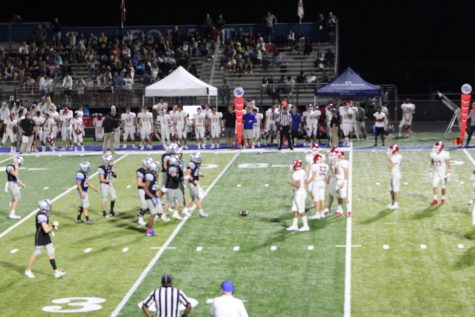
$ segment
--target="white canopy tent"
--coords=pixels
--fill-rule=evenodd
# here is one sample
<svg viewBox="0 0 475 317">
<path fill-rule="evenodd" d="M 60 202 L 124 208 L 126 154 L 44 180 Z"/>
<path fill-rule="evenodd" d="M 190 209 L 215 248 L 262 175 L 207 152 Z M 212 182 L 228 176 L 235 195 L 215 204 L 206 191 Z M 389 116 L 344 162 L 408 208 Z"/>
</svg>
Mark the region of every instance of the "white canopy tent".
<svg viewBox="0 0 475 317">
<path fill-rule="evenodd" d="M 218 90 L 217 88 L 202 81 L 191 74 L 181 66 L 180 66 L 166 77 L 155 83 L 146 87 L 144 97 L 171 97 L 194 96 L 208 96 L 208 104 L 210 100 L 210 96 L 216 96 L 216 107 L 217 103 Z"/>
</svg>

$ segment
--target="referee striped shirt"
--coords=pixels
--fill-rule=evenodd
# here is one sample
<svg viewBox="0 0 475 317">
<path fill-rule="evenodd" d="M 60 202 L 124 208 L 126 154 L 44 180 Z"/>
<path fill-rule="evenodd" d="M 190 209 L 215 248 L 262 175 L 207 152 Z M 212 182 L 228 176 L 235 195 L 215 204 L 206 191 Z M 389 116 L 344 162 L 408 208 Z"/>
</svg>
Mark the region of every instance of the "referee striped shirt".
<svg viewBox="0 0 475 317">
<path fill-rule="evenodd" d="M 144 302 L 143 304 L 150 308 L 151 306 L 155 305 L 156 309 L 156 317 L 180 317 L 179 305 L 180 303 L 186 307 L 189 303 L 189 300 L 183 291 L 173 287 L 162 287 L 154 290 L 150 295 Z"/>
<path fill-rule="evenodd" d="M 277 122 L 280 126 L 287 126 L 287 127 L 291 125 L 292 121 L 292 119 L 291 114 L 287 111 L 282 111 L 279 115 Z"/>
</svg>

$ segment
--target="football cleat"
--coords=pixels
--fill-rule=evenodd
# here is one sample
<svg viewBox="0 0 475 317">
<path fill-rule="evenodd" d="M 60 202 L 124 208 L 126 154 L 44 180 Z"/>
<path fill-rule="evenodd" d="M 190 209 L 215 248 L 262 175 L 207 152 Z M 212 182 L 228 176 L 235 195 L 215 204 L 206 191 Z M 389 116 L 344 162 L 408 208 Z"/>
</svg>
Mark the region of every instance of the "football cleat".
<svg viewBox="0 0 475 317">
<path fill-rule="evenodd" d="M 299 230 L 298 226 L 293 226 L 293 225 L 289 227 L 285 230 L 290 231 L 298 231 Z"/>
<path fill-rule="evenodd" d="M 154 231 L 153 229 L 147 229 L 146 236 L 149 237 L 153 237 L 157 235 Z"/>
<path fill-rule="evenodd" d="M 92 223 L 92 221 L 90 220 L 86 220 L 85 224 L 91 225 Z"/>
<path fill-rule="evenodd" d="M 200 210 L 199 212 L 199 216 L 203 218 L 207 218 L 208 216 L 209 215 L 205 212 L 203 211 L 205 210 Z"/>
<path fill-rule="evenodd" d="M 318 220 L 322 218 L 320 213 L 316 213 L 316 214 L 308 218 L 311 220 Z"/>
<path fill-rule="evenodd" d="M 169 222 L 170 220 L 170 219 L 166 214 L 162 214 L 160 218 L 165 222 Z"/>
<path fill-rule="evenodd" d="M 58 279 L 64 276 L 65 274 L 66 276 L 66 273 L 61 271 L 62 270 L 56 270 L 54 273 L 54 277 Z"/>
<path fill-rule="evenodd" d="M 310 228 L 308 226 L 304 226 L 299 229 L 297 230 L 300 232 L 305 232 L 310 231 Z"/>
<path fill-rule="evenodd" d="M 26 274 L 24 275 L 31 279 L 35 278 L 35 276 L 32 272 L 31 270 L 25 270 L 24 274 Z"/>
<path fill-rule="evenodd" d="M 431 203 L 431 205 L 437 205 L 438 203 L 437 199 L 433 199 Z"/>
<path fill-rule="evenodd" d="M 343 212 L 339 211 L 336 211 L 335 214 L 336 217 L 340 217 L 343 216 Z"/>
<path fill-rule="evenodd" d="M 10 214 L 9 217 L 10 219 L 17 220 L 21 219 L 21 216 L 14 214 Z"/>
<path fill-rule="evenodd" d="M 145 226 L 147 224 L 144 220 L 143 217 L 139 217 L 138 222 L 139 225 Z"/>
<path fill-rule="evenodd" d="M 441 199 L 440 205 L 441 203 L 441 205 L 445 204 L 446 200 L 445 202 L 445 199 Z"/>
<path fill-rule="evenodd" d="M 176 210 L 175 212 L 173 212 L 172 218 L 179 220 L 182 220 L 182 218 L 178 213 Z"/>
</svg>

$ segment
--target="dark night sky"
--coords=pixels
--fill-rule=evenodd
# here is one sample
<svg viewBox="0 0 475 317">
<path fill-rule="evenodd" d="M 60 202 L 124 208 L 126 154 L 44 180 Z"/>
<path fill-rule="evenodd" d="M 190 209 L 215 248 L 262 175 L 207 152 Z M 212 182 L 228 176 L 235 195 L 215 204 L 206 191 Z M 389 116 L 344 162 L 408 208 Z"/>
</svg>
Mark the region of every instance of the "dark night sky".
<svg viewBox="0 0 475 317">
<path fill-rule="evenodd" d="M 475 7 L 475 1 L 458 1 L 382 0 L 378 1 L 348 0 L 322 0 L 316 1 L 304 0 L 305 22 L 314 21 L 318 13 L 332 11 L 338 16 L 340 22 L 341 38 L 341 70 L 346 66 L 351 66 L 369 81 L 376 83 L 396 83 L 401 92 L 414 92 L 425 93 L 434 89 L 442 89 L 446 91 L 459 91 L 460 84 L 467 81 L 475 85 L 475 59 L 471 47 L 474 38 L 473 15 Z M 127 8 L 127 25 L 194 24 L 200 24 L 207 12 L 216 17 L 218 13 L 223 13 L 228 23 L 247 23 L 260 22 L 265 12 L 269 10 L 275 14 L 280 22 L 297 22 L 296 12 L 297 0 L 253 1 L 249 0 L 229 1 L 203 1 L 167 0 L 163 1 L 135 0 L 126 0 Z M 46 21 L 58 16 L 64 25 L 118 25 L 120 21 L 119 0 L 53 1 L 9 1 L 1 6 L 0 21 L 6 22 L 12 14 L 16 13 L 21 15 L 25 21 Z"/>
</svg>

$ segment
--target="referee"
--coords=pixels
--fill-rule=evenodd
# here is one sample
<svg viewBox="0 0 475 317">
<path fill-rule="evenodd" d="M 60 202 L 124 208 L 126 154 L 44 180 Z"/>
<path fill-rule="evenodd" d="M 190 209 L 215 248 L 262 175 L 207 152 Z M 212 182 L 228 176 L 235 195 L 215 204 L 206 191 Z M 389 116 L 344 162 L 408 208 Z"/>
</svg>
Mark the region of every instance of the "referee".
<svg viewBox="0 0 475 317">
<path fill-rule="evenodd" d="M 290 129 L 292 122 L 292 117 L 289 111 L 288 112 L 288 107 L 283 107 L 282 110 L 277 119 L 277 123 L 280 134 L 280 141 L 278 150 L 281 150 L 284 142 L 285 142 L 285 137 L 287 140 L 289 149 L 293 150 L 292 138 L 291 136 Z"/>
<path fill-rule="evenodd" d="M 173 278 L 171 274 L 165 273 L 161 278 L 162 287 L 155 289 L 143 303 L 142 308 L 146 317 L 153 317 L 149 309 L 153 304 L 156 308 L 156 317 L 179 317 L 180 309 L 180 303 L 186 308 L 181 316 L 184 317 L 189 316 L 192 308 L 190 301 L 183 291 L 176 288 L 172 287 L 172 280 Z"/>
</svg>

